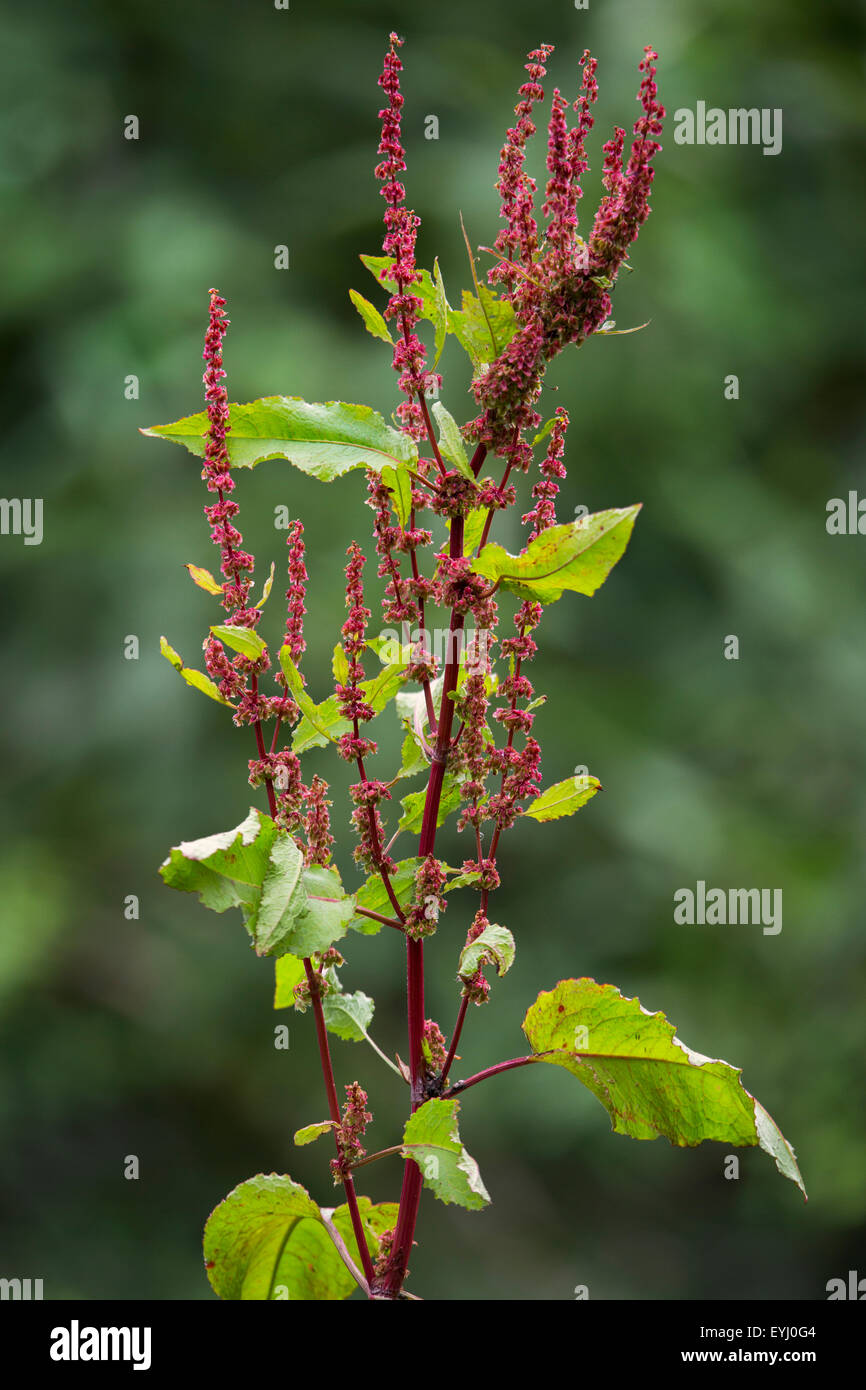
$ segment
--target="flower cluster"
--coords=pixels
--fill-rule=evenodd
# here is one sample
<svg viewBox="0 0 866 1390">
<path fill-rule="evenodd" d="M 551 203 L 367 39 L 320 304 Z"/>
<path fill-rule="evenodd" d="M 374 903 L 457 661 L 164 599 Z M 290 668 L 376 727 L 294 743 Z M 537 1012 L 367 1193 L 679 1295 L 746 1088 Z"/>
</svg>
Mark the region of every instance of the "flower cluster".
<svg viewBox="0 0 866 1390">
<path fill-rule="evenodd" d="M 433 383 L 441 383 L 440 377 L 427 373 L 425 349 L 414 330 L 424 303 L 409 288 L 422 278 L 415 266 L 415 244 L 420 218 L 405 207 L 405 189 L 399 177 L 406 167 L 401 137 L 401 111 L 403 104 L 399 75 L 403 67 L 397 52 L 403 41 L 393 32 L 379 84 L 388 98 L 388 105 L 378 113 L 382 124 L 378 154 L 382 157 L 374 172 L 382 183 L 381 194 L 386 199 L 384 253 L 394 261 L 382 277 L 397 284 L 397 293 L 392 295 L 385 311 L 385 318 L 398 317 L 401 332 L 394 350 L 393 364 L 399 375 L 399 384 L 407 399 L 397 409 L 405 433 L 418 440 L 423 436 L 425 424 L 421 398 Z"/>
<path fill-rule="evenodd" d="M 521 469 L 528 467 L 532 451 L 520 435 L 539 422 L 534 408 L 547 364 L 567 343 L 579 344 L 602 327 L 611 309 L 610 293 L 630 247 L 649 212 L 649 196 L 665 110 L 658 100 L 654 50 L 647 48 L 640 66 L 642 78 L 638 95 L 643 113 L 634 125 L 634 138 L 627 167 L 622 167 L 624 133 L 620 129 L 604 147 L 604 182 L 606 190 L 586 243 L 577 236 L 576 204 L 581 194 L 580 179 L 588 167 L 584 143 L 593 123 L 590 107 L 597 97 L 596 61 L 584 52 L 582 90 L 573 108 L 579 113 L 576 126 L 567 129 L 567 103 L 555 92 L 549 130 L 547 165 L 549 174 L 544 211 L 549 220 L 543 247 L 538 249 L 532 202 L 534 183 L 524 173 L 525 143 L 533 128 L 528 109 L 508 135 L 500 164 L 499 186 L 507 229 L 499 234 L 495 248 L 503 260 L 489 272 L 490 283 L 503 282 L 522 326 L 502 353 L 473 384 L 482 413 L 467 427 L 466 434 Z M 541 98 L 538 49 L 530 57 L 535 75 L 522 107 Z"/>
<path fill-rule="evenodd" d="M 373 1117 L 366 1109 L 368 1097 L 357 1081 L 345 1086 L 347 1098 L 343 1111 L 342 1121 L 335 1134 L 339 1156 L 330 1162 L 335 1184 L 341 1183 L 351 1170 L 351 1165 L 367 1153 L 360 1139 Z"/>
<path fill-rule="evenodd" d="M 447 903 L 443 893 L 446 877 L 445 869 L 433 854 L 429 854 L 416 870 L 414 900 L 406 916 L 405 929 L 408 937 L 417 940 L 435 933 L 440 913 L 445 910 Z"/>
</svg>

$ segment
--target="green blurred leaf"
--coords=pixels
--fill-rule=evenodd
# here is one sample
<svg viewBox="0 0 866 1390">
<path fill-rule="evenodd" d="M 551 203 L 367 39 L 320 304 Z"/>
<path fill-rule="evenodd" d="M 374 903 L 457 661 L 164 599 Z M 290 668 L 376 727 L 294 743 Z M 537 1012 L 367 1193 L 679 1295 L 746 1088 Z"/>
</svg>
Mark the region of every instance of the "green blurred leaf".
<svg viewBox="0 0 866 1390">
<path fill-rule="evenodd" d="M 458 1130 L 459 1101 L 432 1099 L 423 1103 L 407 1122 L 404 1130 L 403 1155 L 414 1159 L 422 1172 L 424 1183 L 444 1203 L 457 1204 L 471 1210 L 479 1210 L 491 1202 L 476 1164 L 461 1143 Z"/>
<path fill-rule="evenodd" d="M 371 335 L 384 341 L 394 347 L 394 340 L 391 335 L 384 317 L 374 306 L 354 289 L 350 289 L 349 293 L 351 300 L 361 317 L 367 330 Z"/>
<path fill-rule="evenodd" d="M 510 555 L 498 544 L 487 544 L 474 562 L 473 569 L 522 597 L 545 603 L 556 602 L 567 589 L 589 596 L 600 587 L 625 550 L 641 503 L 628 508 L 609 510 L 584 517 L 573 523 L 549 528 L 536 537 L 519 557 Z"/>
<path fill-rule="evenodd" d="M 793 1150 L 755 1098 L 741 1086 L 739 1069 L 694 1052 L 675 1037 L 675 1030 L 662 1013 L 648 1013 L 636 999 L 624 998 L 617 988 L 583 978 L 561 981 L 550 991 L 541 993 L 524 1018 L 523 1029 L 538 1060 L 561 1066 L 576 1076 L 609 1111 L 615 1132 L 639 1139 L 654 1139 L 662 1135 L 678 1146 L 695 1146 L 709 1139 L 739 1146 L 759 1145 L 774 1158 L 778 1169 L 805 1192 Z"/>
<path fill-rule="evenodd" d="M 309 403 L 298 397 L 273 396 L 249 403 L 230 405 L 230 433 L 227 444 L 231 464 L 235 467 L 252 467 L 267 459 L 286 458 L 302 471 L 327 483 L 356 468 L 380 468 L 414 462 L 418 458 L 417 449 L 408 436 L 388 425 L 379 414 L 367 406 L 341 402 Z M 205 411 L 170 424 L 142 429 L 141 433 L 181 444 L 198 457 L 204 456 L 209 421 Z"/>
<path fill-rule="evenodd" d="M 545 822 L 573 814 L 602 788 L 598 779 L 592 776 L 573 776 L 546 789 L 524 809 L 524 814 L 541 822 Z"/>
<path fill-rule="evenodd" d="M 272 589 L 275 573 L 275 565 L 272 560 L 269 574 L 264 584 L 262 594 L 259 600 L 255 603 L 255 607 L 261 610 L 269 598 Z"/>
<path fill-rule="evenodd" d="M 503 976 L 512 965 L 515 957 L 515 943 L 512 933 L 506 928 L 496 924 L 490 924 L 475 940 L 465 947 L 461 953 L 458 968 L 458 975 L 465 979 L 474 976 L 482 964 L 493 964 L 499 976 Z"/>
</svg>

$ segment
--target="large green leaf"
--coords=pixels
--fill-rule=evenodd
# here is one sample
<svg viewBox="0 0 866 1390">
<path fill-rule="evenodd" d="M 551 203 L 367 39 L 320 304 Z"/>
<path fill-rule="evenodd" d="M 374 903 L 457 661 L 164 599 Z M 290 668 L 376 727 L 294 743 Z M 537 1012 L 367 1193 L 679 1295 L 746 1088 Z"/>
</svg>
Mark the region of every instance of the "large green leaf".
<svg viewBox="0 0 866 1390">
<path fill-rule="evenodd" d="M 654 1139 L 662 1135 L 678 1146 L 694 1146 L 709 1139 L 739 1146 L 759 1145 L 775 1159 L 778 1170 L 805 1191 L 794 1152 L 765 1110 L 741 1084 L 739 1069 L 692 1051 L 676 1037 L 674 1027 L 661 1012 L 651 1014 L 635 999 L 624 998 L 615 987 L 585 978 L 561 981 L 550 992 L 542 992 L 527 1013 L 522 1026 L 538 1061 L 553 1063 L 571 1072 L 600 1100 L 611 1116 L 615 1132 L 639 1139 Z"/>
<path fill-rule="evenodd" d="M 212 625 L 210 630 L 213 636 L 238 653 L 251 660 L 258 660 L 267 649 L 264 641 L 256 631 L 247 627 L 242 627 L 226 624 Z"/>
<path fill-rule="evenodd" d="M 477 1165 L 461 1143 L 458 1130 L 459 1101 L 453 1100 L 431 1099 L 420 1106 L 407 1122 L 404 1131 L 403 1154 L 414 1159 L 421 1170 L 425 1183 L 441 1201 L 460 1205 L 471 1210 L 481 1209 L 490 1202 Z"/>
<path fill-rule="evenodd" d="M 327 483 L 355 468 L 394 467 L 417 460 L 417 448 L 408 436 L 387 424 L 379 414 L 367 406 L 341 402 L 309 403 L 298 397 L 272 396 L 246 404 L 230 405 L 230 432 L 227 443 L 232 466 L 252 467 L 266 459 L 285 458 L 305 472 Z M 142 429 L 141 433 L 183 444 L 191 453 L 203 458 L 209 421 L 205 411 L 169 424 Z"/>
<path fill-rule="evenodd" d="M 303 856 L 291 836 L 255 807 L 237 828 L 174 847 L 159 871 L 167 884 L 181 891 L 197 893 L 204 905 L 218 912 L 239 906 L 258 955 L 278 956 L 288 952 L 300 958 L 325 949 L 345 933 L 354 911 L 354 898 L 345 894 L 335 870 L 303 867 Z"/>
<path fill-rule="evenodd" d="M 215 1292 L 223 1300 L 264 1301 L 280 1299 L 337 1301 L 347 1298 L 357 1286 L 343 1262 L 324 1223 L 322 1212 L 302 1186 L 283 1175 L 259 1175 L 240 1184 L 217 1206 L 205 1225 L 204 1256 L 208 1278 Z M 360 1196 L 359 1208 L 370 1255 L 376 1253 L 380 1233 L 394 1224 L 396 1203 L 374 1204 Z M 356 1263 L 360 1262 L 347 1208 L 341 1205 L 331 1218 Z"/>
<path fill-rule="evenodd" d="M 475 571 L 501 584 L 519 596 L 544 603 L 554 603 L 567 589 L 589 596 L 598 589 L 625 550 L 641 503 L 624 509 L 614 509 L 589 515 L 569 524 L 548 528 L 533 540 L 522 554 L 513 557 L 497 543 L 487 543 L 474 563 Z"/>
<path fill-rule="evenodd" d="M 592 776 L 573 776 L 546 789 L 525 808 L 524 814 L 541 822 L 549 821 L 573 814 L 602 788 L 598 779 Z"/>
</svg>

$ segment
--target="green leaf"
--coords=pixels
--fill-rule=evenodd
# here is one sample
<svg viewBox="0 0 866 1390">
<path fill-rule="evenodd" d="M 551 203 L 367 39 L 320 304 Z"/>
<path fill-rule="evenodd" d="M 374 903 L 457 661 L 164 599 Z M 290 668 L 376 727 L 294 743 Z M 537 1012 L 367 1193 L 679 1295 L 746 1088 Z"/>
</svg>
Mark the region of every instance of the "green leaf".
<svg viewBox="0 0 866 1390">
<path fill-rule="evenodd" d="M 464 520 L 464 554 L 471 556 L 481 540 L 488 513 L 487 508 L 478 507 L 472 509 Z"/>
<path fill-rule="evenodd" d="M 426 795 L 426 791 L 417 791 L 409 794 L 401 800 L 403 814 L 398 823 L 399 829 L 418 834 L 421 829 Z M 449 814 L 459 807 L 461 799 L 461 780 L 453 774 L 445 773 L 437 816 L 437 827 L 444 823 Z"/>
<path fill-rule="evenodd" d="M 180 674 L 187 684 L 199 690 L 218 703 L 232 709 L 237 708 L 234 704 L 223 697 L 217 685 L 205 674 L 197 670 L 184 667 L 180 656 L 163 635 L 160 639 L 160 652 Z"/>
<path fill-rule="evenodd" d="M 222 696 L 217 685 L 205 674 L 192 668 L 182 668 L 180 673 L 185 682 L 189 685 L 205 694 L 216 702 L 235 710 L 236 706 Z"/>
<path fill-rule="evenodd" d="M 536 537 L 519 557 L 510 555 L 498 544 L 487 544 L 473 565 L 475 571 L 499 583 L 519 596 L 544 603 L 556 602 L 567 589 L 589 596 L 598 589 L 625 550 L 641 503 L 624 509 L 615 509 L 589 515 L 569 524 L 549 528 Z"/>
<path fill-rule="evenodd" d="M 210 630 L 213 636 L 238 653 L 251 660 L 256 660 L 261 657 L 266 650 L 266 644 L 256 631 L 246 627 L 219 624 L 211 626 Z"/>
<path fill-rule="evenodd" d="M 553 429 L 556 422 L 556 416 L 554 415 L 548 419 L 541 429 L 533 438 L 531 447 L 535 448 L 549 436 Z"/>
<path fill-rule="evenodd" d="M 187 892 L 196 892 L 204 905 L 219 913 L 234 905 L 240 908 L 257 954 L 278 956 L 288 952 L 298 958 L 325 949 L 344 934 L 354 911 L 354 897 L 345 895 L 335 870 L 303 867 L 303 856 L 291 836 L 254 807 L 244 822 L 232 830 L 174 847 L 159 872 L 168 886 Z"/>
<path fill-rule="evenodd" d="M 336 1126 L 334 1122 L 330 1120 L 311 1124 L 296 1131 L 293 1138 L 295 1146 L 305 1146 L 313 1142 Z"/>
<path fill-rule="evenodd" d="M 345 1299 L 358 1287 L 340 1257 L 323 1220 L 324 1214 L 302 1186 L 286 1176 L 273 1174 L 254 1177 L 236 1187 L 213 1211 L 205 1227 L 204 1256 L 208 1278 L 216 1294 L 223 1300 L 264 1301 L 279 1299 L 336 1301 Z M 368 1250 L 375 1257 L 381 1233 L 395 1225 L 397 1208 L 395 1203 L 372 1204 L 368 1198 L 359 1196 L 358 1204 Z M 356 1264 L 361 1264 L 347 1206 L 341 1204 L 330 1217 Z"/>
<path fill-rule="evenodd" d="M 434 327 L 434 359 L 430 370 L 435 372 L 448 334 L 448 321 L 450 310 L 439 265 L 438 258 L 434 261 L 435 308 Z"/>
<path fill-rule="evenodd" d="M 279 1009 L 293 1006 L 295 1001 L 294 996 L 294 989 L 297 984 L 306 979 L 306 974 L 302 958 L 286 953 L 275 959 L 275 985 L 274 1008 Z"/>
<path fill-rule="evenodd" d="M 189 563 L 185 567 L 196 585 L 214 596 L 223 593 L 223 585 L 215 579 L 213 575 L 207 569 Z"/>
<path fill-rule="evenodd" d="M 182 670 L 182 659 L 175 649 L 170 645 L 165 637 L 161 635 L 160 640 L 160 652 L 178 672 Z"/>
<path fill-rule="evenodd" d="M 479 285 L 479 297 L 464 289 L 462 296 L 462 310 L 451 310 L 449 325 L 469 356 L 476 371 L 490 363 L 499 356 L 518 331 L 519 325 L 510 302 L 500 298 L 486 286 Z"/>
<path fill-rule="evenodd" d="M 349 673 L 349 664 L 344 652 L 341 644 L 339 643 L 333 648 L 332 663 L 332 673 L 336 682 L 340 684 L 345 684 Z"/>
<path fill-rule="evenodd" d="M 474 484 L 475 480 L 457 423 L 441 402 L 437 401 L 431 406 L 440 431 L 439 444 L 441 453 L 457 470 L 464 477 Z"/>
<path fill-rule="evenodd" d="M 272 589 L 275 572 L 275 565 L 272 560 L 268 577 L 264 584 L 262 595 L 254 606 L 261 611 L 268 599 Z"/>
<path fill-rule="evenodd" d="M 459 1138 L 458 1123 L 459 1101 L 431 1099 L 420 1106 L 407 1122 L 404 1130 L 403 1155 L 414 1159 L 422 1172 L 425 1183 L 442 1202 L 457 1204 L 471 1210 L 481 1209 L 490 1202 L 476 1163 L 464 1148 Z"/>
<path fill-rule="evenodd" d="M 387 916 L 393 916 L 394 908 L 379 874 L 370 875 L 355 895 L 356 905 Z M 411 903 L 414 893 L 416 871 L 421 861 L 416 857 L 398 862 L 395 872 L 390 875 L 390 882 L 401 908 L 406 908 Z M 374 920 L 356 915 L 349 924 L 351 929 L 366 935 L 377 934 L 383 926 Z"/>
<path fill-rule="evenodd" d="M 322 1002 L 325 1022 L 328 1030 L 345 1041 L 359 1042 L 365 1040 L 374 1012 L 375 1007 L 373 999 L 360 991 L 353 993 L 343 993 L 332 988 L 325 996 Z"/>
<path fill-rule="evenodd" d="M 405 468 L 395 468 L 386 465 L 381 471 L 382 481 L 392 496 L 392 503 L 397 520 L 401 528 L 405 529 L 409 521 L 411 510 L 411 480 Z"/>
<path fill-rule="evenodd" d="M 403 742 L 401 751 L 402 759 L 400 768 L 397 774 L 397 779 L 404 779 L 429 770 L 430 765 L 421 748 L 411 732 L 408 732 Z"/>
<path fill-rule="evenodd" d="M 266 459 L 286 458 L 302 471 L 328 483 L 355 468 L 394 467 L 417 460 L 417 448 L 408 436 L 388 425 L 378 413 L 366 406 L 341 402 L 309 403 L 298 397 L 272 396 L 246 404 L 230 405 L 231 432 L 226 442 L 232 467 L 253 467 Z M 209 422 L 205 411 L 167 425 L 151 427 L 140 431 L 145 435 L 164 438 L 183 445 L 193 454 L 203 458 Z"/>
<path fill-rule="evenodd" d="M 429 272 L 419 268 L 420 279 L 406 287 L 406 291 L 421 300 L 422 307 L 420 316 L 436 325 L 441 317 L 440 300 L 437 288 Z M 361 254 L 360 260 L 373 276 L 380 286 L 394 292 L 397 288 L 397 281 L 387 273 L 383 280 L 380 274 L 394 265 L 394 258 L 382 256 L 371 256 Z"/>
<path fill-rule="evenodd" d="M 482 965 L 490 964 L 495 965 L 498 975 L 503 976 L 512 965 L 515 957 L 515 942 L 512 934 L 507 928 L 491 923 L 477 938 L 463 949 L 459 960 L 458 975 L 464 979 L 472 978 Z"/>
<path fill-rule="evenodd" d="M 344 734 L 351 731 L 352 723 L 343 716 L 336 695 L 331 696 L 319 705 L 315 704 L 302 686 L 299 673 L 292 660 L 288 647 L 282 647 L 279 654 L 280 662 L 292 694 L 304 716 L 294 730 L 291 750 L 299 754 L 314 746 L 325 746 L 328 741 L 335 742 Z M 402 661 L 385 666 L 373 677 L 361 682 L 361 688 L 365 701 L 379 714 L 397 693 L 406 680 L 405 668 Z"/>
<path fill-rule="evenodd" d="M 542 822 L 549 821 L 573 814 L 602 788 L 598 779 L 592 776 L 573 776 L 546 789 L 525 808 L 524 814 Z"/>
<path fill-rule="evenodd" d="M 394 346 L 394 340 L 391 335 L 384 317 L 375 307 L 355 290 L 350 289 L 349 293 L 351 300 L 361 317 L 367 330 L 371 335 L 384 341 Z"/>
<path fill-rule="evenodd" d="M 759 1145 L 774 1158 L 778 1169 L 805 1192 L 793 1150 L 755 1098 L 740 1083 L 741 1070 L 692 1051 L 676 1037 L 674 1027 L 661 1012 L 651 1014 L 635 999 L 624 998 L 615 987 L 584 978 L 561 981 L 550 992 L 542 992 L 527 1013 L 522 1027 L 539 1062 L 550 1062 L 571 1072 L 600 1100 L 612 1118 L 614 1132 L 640 1139 L 655 1139 L 662 1134 L 677 1146 L 693 1146 L 709 1140 L 744 1146 Z"/>
</svg>

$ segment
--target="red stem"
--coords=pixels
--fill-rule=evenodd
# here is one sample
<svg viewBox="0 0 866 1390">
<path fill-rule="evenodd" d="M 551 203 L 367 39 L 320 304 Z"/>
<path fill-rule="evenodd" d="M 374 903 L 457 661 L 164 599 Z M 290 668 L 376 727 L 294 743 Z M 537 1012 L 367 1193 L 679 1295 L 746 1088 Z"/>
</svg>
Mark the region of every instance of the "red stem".
<svg viewBox="0 0 866 1390">
<path fill-rule="evenodd" d="M 465 1019 L 470 997 L 465 993 L 462 998 L 453 1035 L 446 1059 L 442 1070 L 440 1080 L 444 1081 L 447 1077 L 454 1059 Z"/>
<path fill-rule="evenodd" d="M 458 1081 L 441 1094 L 443 1099 L 456 1096 L 475 1084 L 495 1075 L 542 1060 L 548 1054 L 532 1054 L 532 1055 L 515 1058 L 494 1065 L 475 1074 L 466 1080 Z"/>
<path fill-rule="evenodd" d="M 464 616 L 452 609 L 448 657 L 445 668 L 436 742 L 427 789 L 418 853 L 422 859 L 434 850 L 439 806 L 450 744 L 455 702 L 450 697 L 456 688 L 459 669 L 458 634 L 463 630 Z M 386 1298 L 397 1298 L 405 1278 L 414 1235 L 423 1181 L 420 1167 L 411 1159 L 406 1160 L 398 1215 L 389 1267 L 377 1287 L 377 1293 Z M 410 1075 L 413 1113 L 424 1100 L 423 1085 L 424 968 L 422 940 L 407 939 L 407 983 Z M 451 521 L 449 549 L 451 558 L 461 558 L 463 551 L 463 519 L 458 517 Z"/>
<path fill-rule="evenodd" d="M 304 958 L 304 966 L 310 991 L 330 1117 L 335 1124 L 340 1125 L 341 1119 L 318 981 L 310 959 Z M 342 1179 L 355 1237 L 365 1276 L 369 1285 L 374 1277 L 374 1271 L 363 1228 L 353 1180 L 351 1173 L 345 1173 Z M 335 1141 L 339 1157 L 340 1147 L 335 1133 Z"/>
</svg>

